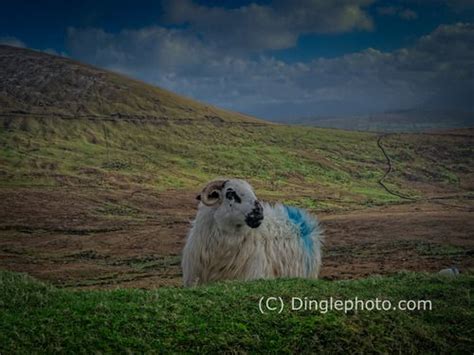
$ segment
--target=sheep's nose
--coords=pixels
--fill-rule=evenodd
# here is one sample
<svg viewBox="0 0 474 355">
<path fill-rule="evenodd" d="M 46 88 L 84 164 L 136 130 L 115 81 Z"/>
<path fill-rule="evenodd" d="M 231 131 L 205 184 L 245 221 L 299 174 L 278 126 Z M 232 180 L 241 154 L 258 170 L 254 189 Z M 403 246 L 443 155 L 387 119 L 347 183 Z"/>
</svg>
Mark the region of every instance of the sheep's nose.
<svg viewBox="0 0 474 355">
<path fill-rule="evenodd" d="M 250 213 L 246 216 L 246 220 L 245 221 L 249 227 L 254 228 L 256 228 L 260 226 L 264 218 L 263 213 L 263 208 L 259 201 L 255 201 L 254 206 L 254 207 Z"/>
</svg>

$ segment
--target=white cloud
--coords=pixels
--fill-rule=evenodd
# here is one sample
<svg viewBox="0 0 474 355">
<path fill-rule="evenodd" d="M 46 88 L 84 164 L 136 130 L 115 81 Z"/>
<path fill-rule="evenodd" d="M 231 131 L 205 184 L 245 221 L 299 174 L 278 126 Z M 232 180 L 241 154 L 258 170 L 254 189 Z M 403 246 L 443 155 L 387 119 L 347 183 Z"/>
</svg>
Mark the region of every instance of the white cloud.
<svg viewBox="0 0 474 355">
<path fill-rule="evenodd" d="M 34 49 L 48 54 L 64 57 L 69 57 L 69 55 L 65 52 L 63 51 L 59 52 L 53 48 L 47 48 L 43 50 L 38 49 Z"/>
<path fill-rule="evenodd" d="M 267 117 L 276 116 L 297 116 L 317 114 L 342 114 L 370 112 L 430 105 L 446 106 L 459 101 L 459 97 L 465 97 L 459 108 L 472 108 L 472 97 L 474 77 L 474 24 L 459 24 L 441 26 L 430 34 L 419 39 L 415 46 L 386 53 L 373 49 L 329 59 L 320 58 L 306 63 L 288 63 L 266 55 L 253 56 L 242 52 L 225 51 L 217 45 L 186 29 L 168 29 L 161 27 L 153 27 L 136 30 L 125 30 L 116 34 L 108 33 L 100 29 L 68 29 L 69 50 L 72 56 L 90 63 L 120 71 L 182 94 L 231 109 Z"/>
<path fill-rule="evenodd" d="M 418 14 L 414 11 L 408 8 L 404 8 L 400 6 L 381 6 L 376 8 L 376 10 L 379 15 L 384 16 L 397 16 L 405 20 L 414 20 L 418 18 Z"/>
<path fill-rule="evenodd" d="M 14 47 L 23 48 L 27 48 L 27 45 L 21 40 L 16 37 L 10 36 L 3 36 L 5 37 L 0 37 L 0 45 L 9 45 Z M 63 52 L 59 52 L 52 48 L 41 49 L 31 48 L 31 49 L 49 54 L 54 55 L 66 57 L 68 57 L 67 53 Z"/>
<path fill-rule="evenodd" d="M 401 10 L 399 13 L 400 18 L 407 20 L 413 20 L 418 18 L 418 14 L 414 11 L 410 9 L 403 9 L 405 10 Z"/>
<path fill-rule="evenodd" d="M 22 41 L 15 37 L 11 36 L 2 36 L 4 37 L 0 37 L 0 44 L 14 46 L 14 47 L 25 48 L 26 46 L 26 44 Z"/>
<path fill-rule="evenodd" d="M 341 0 L 337 1 L 315 0 L 301 0 L 297 1 L 283 0 L 276 1 L 270 5 L 261 5 L 253 3 L 247 6 L 232 9 L 199 5 L 190 0 L 169 0 L 164 3 L 165 14 L 164 20 L 172 24 L 186 24 L 194 32 L 204 36 L 219 47 L 229 47 L 229 42 L 234 50 L 248 50 L 283 49 L 295 46 L 300 35 L 311 33 L 337 33 L 355 30 L 371 30 L 373 26 L 372 20 L 363 9 L 373 2 L 373 0 Z"/>
<path fill-rule="evenodd" d="M 457 11 L 460 11 L 468 9 L 473 9 L 474 7 L 474 1 L 470 0 L 441 0 L 446 2 L 448 6 Z"/>
</svg>

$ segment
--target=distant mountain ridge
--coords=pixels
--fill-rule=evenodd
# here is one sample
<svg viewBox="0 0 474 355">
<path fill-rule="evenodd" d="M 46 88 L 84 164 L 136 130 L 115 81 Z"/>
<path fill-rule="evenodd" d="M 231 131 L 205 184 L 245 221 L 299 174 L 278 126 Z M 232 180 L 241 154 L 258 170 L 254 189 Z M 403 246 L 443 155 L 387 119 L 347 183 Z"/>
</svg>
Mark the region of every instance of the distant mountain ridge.
<svg viewBox="0 0 474 355">
<path fill-rule="evenodd" d="M 26 114 L 50 116 L 54 115 L 70 117 L 124 118 L 143 119 L 178 119 L 190 120 L 199 119 L 212 121 L 247 122 L 264 122 L 242 114 L 224 110 L 189 99 L 160 88 L 114 73 L 77 62 L 70 59 L 22 48 L 0 45 L 0 114 L 22 115 Z"/>
<path fill-rule="evenodd" d="M 276 120 L 274 122 L 303 125 L 350 130 L 380 132 L 421 132 L 426 131 L 474 127 L 474 113 L 454 110 L 441 110 L 437 111 L 423 110 L 397 110 L 378 114 L 347 117 L 305 117 L 281 119 Z"/>
</svg>

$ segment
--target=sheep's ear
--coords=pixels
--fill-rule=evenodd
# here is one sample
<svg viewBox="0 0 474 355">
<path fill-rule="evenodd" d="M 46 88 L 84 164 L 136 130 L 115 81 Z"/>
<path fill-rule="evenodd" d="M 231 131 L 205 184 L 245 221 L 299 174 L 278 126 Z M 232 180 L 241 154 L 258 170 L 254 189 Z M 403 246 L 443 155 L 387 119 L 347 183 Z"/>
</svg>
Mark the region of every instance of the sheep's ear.
<svg viewBox="0 0 474 355">
<path fill-rule="evenodd" d="M 199 194 L 196 196 L 196 200 L 201 201 L 201 194 Z"/>
</svg>

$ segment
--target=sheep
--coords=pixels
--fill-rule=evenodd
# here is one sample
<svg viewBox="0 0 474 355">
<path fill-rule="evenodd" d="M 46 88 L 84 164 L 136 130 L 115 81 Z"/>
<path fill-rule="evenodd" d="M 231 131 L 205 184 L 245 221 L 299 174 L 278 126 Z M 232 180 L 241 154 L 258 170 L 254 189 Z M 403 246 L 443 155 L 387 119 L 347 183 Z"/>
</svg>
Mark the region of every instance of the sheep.
<svg viewBox="0 0 474 355">
<path fill-rule="evenodd" d="M 280 204 L 271 205 L 258 200 L 251 186 L 245 180 L 231 179 L 211 181 L 196 198 L 200 201 L 196 217 L 188 234 L 182 256 L 183 281 L 186 287 L 205 284 L 221 280 L 240 280 L 269 279 L 288 277 L 318 278 L 321 262 L 321 246 L 323 235 L 317 220 L 301 209 Z"/>
</svg>

